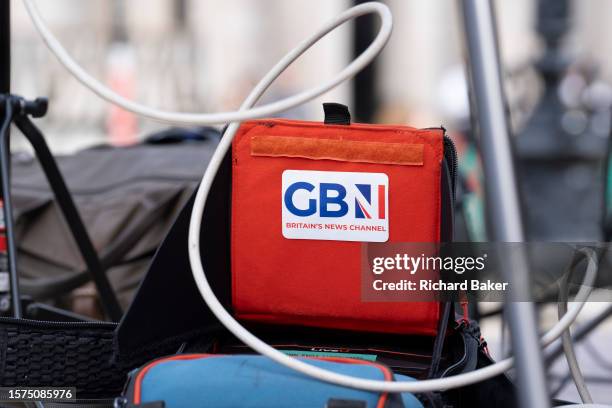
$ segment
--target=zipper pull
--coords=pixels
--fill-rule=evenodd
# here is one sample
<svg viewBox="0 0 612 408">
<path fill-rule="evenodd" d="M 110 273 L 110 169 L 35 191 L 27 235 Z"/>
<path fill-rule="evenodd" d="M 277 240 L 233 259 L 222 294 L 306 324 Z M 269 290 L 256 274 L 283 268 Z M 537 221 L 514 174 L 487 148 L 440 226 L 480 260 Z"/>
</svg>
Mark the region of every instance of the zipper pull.
<svg viewBox="0 0 612 408">
<path fill-rule="evenodd" d="M 461 315 L 458 311 L 455 315 L 456 319 L 456 322 L 460 327 L 462 324 L 469 327 L 470 323 L 469 316 L 468 303 L 467 298 L 466 300 L 464 293 L 462 297 L 462 300 L 461 300 L 457 302 L 460 306 L 461 310 Z"/>
</svg>

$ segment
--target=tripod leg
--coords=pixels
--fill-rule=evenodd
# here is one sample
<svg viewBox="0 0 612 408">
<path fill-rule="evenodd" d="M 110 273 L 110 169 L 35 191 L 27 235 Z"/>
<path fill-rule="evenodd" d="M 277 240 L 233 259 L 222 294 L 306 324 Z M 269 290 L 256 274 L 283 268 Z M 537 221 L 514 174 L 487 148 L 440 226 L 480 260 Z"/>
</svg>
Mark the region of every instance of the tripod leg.
<svg viewBox="0 0 612 408">
<path fill-rule="evenodd" d="M 3 207 L 6 237 L 11 300 L 13 317 L 18 318 L 22 318 L 22 309 L 21 307 L 17 268 L 16 263 L 16 250 L 13 219 L 12 202 L 10 192 L 10 164 L 9 135 L 10 125 L 13 120 L 14 114 L 14 107 L 12 102 L 7 98 L 4 102 L 5 113 L 3 122 L 0 131 L 0 173 L 2 192 Z"/>
<path fill-rule="evenodd" d="M 94 246 L 84 225 L 53 156 L 48 147 L 40 130 L 24 115 L 17 115 L 14 122 L 34 148 L 39 161 L 48 180 L 57 202 L 67 223 L 100 295 L 102 305 L 107 316 L 114 321 L 120 320 L 122 313 L 119 303 L 102 266 Z"/>
</svg>

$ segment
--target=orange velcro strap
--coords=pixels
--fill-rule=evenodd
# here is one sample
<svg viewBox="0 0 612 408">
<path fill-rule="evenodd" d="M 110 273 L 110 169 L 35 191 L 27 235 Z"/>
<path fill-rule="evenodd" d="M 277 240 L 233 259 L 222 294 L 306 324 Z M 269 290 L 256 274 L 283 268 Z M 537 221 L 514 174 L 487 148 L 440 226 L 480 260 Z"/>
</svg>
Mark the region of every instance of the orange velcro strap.
<svg viewBox="0 0 612 408">
<path fill-rule="evenodd" d="M 336 139 L 320 139 L 300 137 L 276 136 L 253 136 L 251 140 L 251 156 L 285 157 L 302 158 L 317 160 L 331 160 L 347 162 L 356 162 L 399 165 L 423 166 L 423 144 L 390 143 Z"/>
</svg>

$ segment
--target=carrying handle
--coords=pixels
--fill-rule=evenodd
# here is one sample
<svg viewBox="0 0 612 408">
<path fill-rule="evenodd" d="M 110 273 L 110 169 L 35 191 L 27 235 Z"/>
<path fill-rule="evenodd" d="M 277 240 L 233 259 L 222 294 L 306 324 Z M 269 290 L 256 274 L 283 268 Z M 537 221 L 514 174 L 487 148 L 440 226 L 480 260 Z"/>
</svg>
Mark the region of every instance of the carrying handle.
<svg viewBox="0 0 612 408">
<path fill-rule="evenodd" d="M 325 117 L 323 122 L 327 125 L 350 125 L 351 121 L 351 116 L 349 110 L 347 106 L 339 103 L 323 103 L 323 108 Z"/>
</svg>

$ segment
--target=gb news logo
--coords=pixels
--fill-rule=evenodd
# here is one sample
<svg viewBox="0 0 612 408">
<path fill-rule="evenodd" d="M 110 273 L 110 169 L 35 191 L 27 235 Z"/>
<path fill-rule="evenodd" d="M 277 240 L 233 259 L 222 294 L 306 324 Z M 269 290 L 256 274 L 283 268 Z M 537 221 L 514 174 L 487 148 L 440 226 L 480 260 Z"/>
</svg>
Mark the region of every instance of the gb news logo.
<svg viewBox="0 0 612 408">
<path fill-rule="evenodd" d="M 389 235 L 388 196 L 389 184 L 387 175 L 382 173 L 337 172 L 315 171 L 285 170 L 282 176 L 282 233 L 285 238 L 296 239 L 330 240 L 372 242 L 386 242 Z"/>
</svg>

